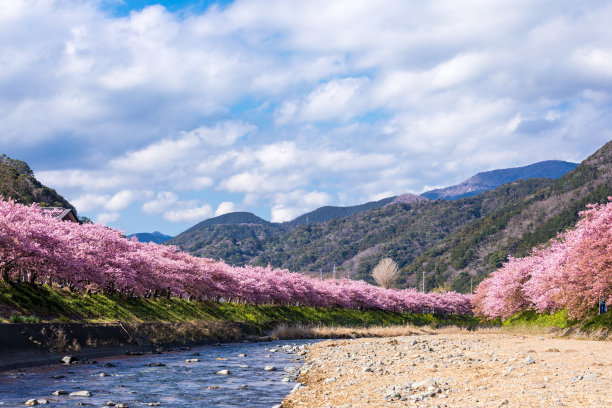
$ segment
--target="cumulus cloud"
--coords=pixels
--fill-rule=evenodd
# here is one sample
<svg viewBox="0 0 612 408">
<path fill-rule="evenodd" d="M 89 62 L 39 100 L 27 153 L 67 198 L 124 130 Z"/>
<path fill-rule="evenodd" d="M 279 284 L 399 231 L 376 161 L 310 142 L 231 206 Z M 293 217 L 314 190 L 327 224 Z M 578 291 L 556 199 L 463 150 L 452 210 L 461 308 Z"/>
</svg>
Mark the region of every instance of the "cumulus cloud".
<svg viewBox="0 0 612 408">
<path fill-rule="evenodd" d="M 201 221 L 207 218 L 210 218 L 212 214 L 212 208 L 206 204 L 201 206 L 189 208 L 179 208 L 171 210 L 165 211 L 163 215 L 164 219 L 171 222 L 192 222 Z"/>
<path fill-rule="evenodd" d="M 470 0 L 466 2 L 384 0 L 375 2 L 247 0 L 199 11 L 171 12 L 157 4 L 120 17 L 100 8 L 100 2 L 75 0 L 22 2 L 0 1 L 0 142 L 11 156 L 29 158 L 39 180 L 70 197 L 80 211 L 104 211 L 107 220 L 142 199 L 144 213 L 173 220 L 210 216 L 214 213 L 204 202 L 219 202 L 219 190 L 242 196 L 241 207 L 267 205 L 274 219 L 285 220 L 311 207 L 305 196 L 311 192 L 330 191 L 331 196 L 312 201 L 348 205 L 383 195 L 422 191 L 427 186 L 450 185 L 483 170 L 521 165 L 552 158 L 580 161 L 611 138 L 612 58 L 611 3 L 597 0 L 578 7 L 575 2 L 546 0 L 538 2 Z M 159 192 L 154 198 L 143 191 Z"/>
<path fill-rule="evenodd" d="M 236 205 L 232 202 L 224 202 L 220 203 L 216 210 L 214 216 L 218 216 L 229 213 L 234 212 L 237 210 Z"/>
<path fill-rule="evenodd" d="M 178 195 L 174 193 L 169 191 L 157 193 L 156 198 L 152 200 L 148 201 L 143 204 L 142 209 L 145 213 L 149 214 L 153 214 L 160 213 L 170 207 L 178 201 Z"/>
<path fill-rule="evenodd" d="M 98 214 L 96 221 L 94 222 L 106 225 L 113 222 L 117 221 L 120 217 L 120 214 L 117 212 L 106 212 Z"/>
<path fill-rule="evenodd" d="M 274 203 L 271 209 L 271 222 L 279 222 L 290 221 L 298 216 L 315 209 L 328 204 L 332 201 L 332 197 L 328 193 L 317 191 L 313 191 L 307 192 L 303 190 L 296 190 L 286 193 L 280 193 L 275 195 L 274 199 Z"/>
</svg>

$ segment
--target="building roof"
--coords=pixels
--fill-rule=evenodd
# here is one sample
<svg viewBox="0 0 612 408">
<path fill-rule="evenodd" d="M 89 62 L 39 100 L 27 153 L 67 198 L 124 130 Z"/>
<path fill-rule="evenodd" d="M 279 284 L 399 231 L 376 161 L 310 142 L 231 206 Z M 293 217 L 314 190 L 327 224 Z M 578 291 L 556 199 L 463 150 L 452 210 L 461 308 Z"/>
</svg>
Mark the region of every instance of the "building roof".
<svg viewBox="0 0 612 408">
<path fill-rule="evenodd" d="M 57 218 L 63 221 L 67 221 L 66 220 L 74 222 L 79 223 L 79 221 L 74 210 L 60 207 L 41 207 L 42 213 Z"/>
</svg>

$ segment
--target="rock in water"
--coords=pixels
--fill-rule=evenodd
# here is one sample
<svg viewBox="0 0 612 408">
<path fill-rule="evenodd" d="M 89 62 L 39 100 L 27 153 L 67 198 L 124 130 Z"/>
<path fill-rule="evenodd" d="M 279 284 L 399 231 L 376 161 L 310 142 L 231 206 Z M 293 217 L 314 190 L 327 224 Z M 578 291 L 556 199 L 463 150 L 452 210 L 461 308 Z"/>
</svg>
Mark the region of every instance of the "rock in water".
<svg viewBox="0 0 612 408">
<path fill-rule="evenodd" d="M 276 371 L 276 367 L 272 366 L 265 366 L 264 370 L 267 371 Z"/>
<path fill-rule="evenodd" d="M 225 369 L 226 370 L 221 370 L 216 373 L 219 375 L 228 375 L 230 374 L 229 370 Z"/>
<path fill-rule="evenodd" d="M 86 390 L 81 390 L 83 391 L 77 391 L 70 393 L 70 396 L 73 397 L 90 397 L 92 396 L 91 392 Z"/>
</svg>

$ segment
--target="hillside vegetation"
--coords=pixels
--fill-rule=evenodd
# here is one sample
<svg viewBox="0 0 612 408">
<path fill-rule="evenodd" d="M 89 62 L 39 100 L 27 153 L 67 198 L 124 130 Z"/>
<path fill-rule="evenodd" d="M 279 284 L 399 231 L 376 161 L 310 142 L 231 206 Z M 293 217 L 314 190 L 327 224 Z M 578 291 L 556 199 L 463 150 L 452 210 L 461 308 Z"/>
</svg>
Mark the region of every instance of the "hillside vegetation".
<svg viewBox="0 0 612 408">
<path fill-rule="evenodd" d="M 429 249 L 401 272 L 406 276 L 419 275 L 425 270 L 427 286 L 434 287 L 443 282 L 451 281 L 453 289 L 463 292 L 470 291 L 470 277 L 473 277 L 474 286 L 490 272 L 500 267 L 509 256 L 526 256 L 536 246 L 544 243 L 562 231 L 575 225 L 579 217 L 579 212 L 585 210 L 588 203 L 605 203 L 608 196 L 612 196 L 612 142 L 609 142 L 579 165 L 576 169 L 551 183 L 533 194 L 528 195 L 473 222 L 456 231 L 450 236 Z"/>
<path fill-rule="evenodd" d="M 34 173 L 24 161 L 12 159 L 4 154 L 0 156 L 0 195 L 6 199 L 13 199 L 22 204 L 28 205 L 35 202 L 42 206 L 51 206 L 75 209 L 68 201 L 54 190 L 43 185 L 34 177 Z"/>
</svg>

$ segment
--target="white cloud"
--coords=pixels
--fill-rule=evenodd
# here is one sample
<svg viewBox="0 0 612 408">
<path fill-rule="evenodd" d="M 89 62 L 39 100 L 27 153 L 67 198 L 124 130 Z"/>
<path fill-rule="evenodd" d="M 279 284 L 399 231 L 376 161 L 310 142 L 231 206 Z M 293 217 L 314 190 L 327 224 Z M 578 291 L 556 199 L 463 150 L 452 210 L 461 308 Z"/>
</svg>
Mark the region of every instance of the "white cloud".
<svg viewBox="0 0 612 408">
<path fill-rule="evenodd" d="M 79 213 L 87 213 L 104 207 L 105 204 L 110 200 L 110 196 L 106 195 L 86 194 L 69 201 L 76 208 Z"/>
<path fill-rule="evenodd" d="M 156 198 L 152 200 L 148 201 L 143 204 L 142 209 L 145 213 L 150 214 L 154 214 L 162 212 L 174 204 L 178 201 L 178 195 L 169 191 L 157 193 Z"/>
<path fill-rule="evenodd" d="M 279 222 L 290 221 L 298 216 L 328 204 L 332 201 L 332 197 L 328 193 L 317 191 L 313 191 L 307 192 L 303 190 L 296 190 L 285 193 L 279 193 L 274 196 L 274 203 L 271 208 L 271 222 Z"/>
<path fill-rule="evenodd" d="M 140 191 L 122 190 L 111 197 L 109 201 L 105 203 L 104 208 L 110 211 L 120 211 L 128 207 L 131 203 L 135 201 L 139 201 L 150 197 L 153 193 L 146 191 Z"/>
<path fill-rule="evenodd" d="M 237 211 L 236 205 L 232 202 L 221 202 L 215 212 L 214 216 L 219 216 L 225 214 Z"/>
<path fill-rule="evenodd" d="M 101 213 L 96 217 L 96 221 L 94 222 L 106 225 L 113 222 L 117 221 L 120 217 L 120 214 L 117 212 L 104 212 L 106 213 Z"/>
<path fill-rule="evenodd" d="M 145 172 L 165 170 L 179 166 L 186 161 L 192 161 L 206 157 L 211 145 L 218 146 L 228 146 L 234 143 L 237 139 L 254 130 L 254 126 L 240 122 L 223 122 L 211 127 L 200 127 L 190 132 L 185 132 L 179 137 L 175 139 L 164 139 L 139 150 L 131 152 L 120 158 L 111 161 L 110 166 L 117 170 Z"/>
<path fill-rule="evenodd" d="M 188 208 L 179 208 L 172 210 L 165 211 L 163 215 L 164 219 L 171 222 L 192 222 L 201 221 L 208 218 L 212 215 L 212 208 L 207 204 L 198 207 Z"/>
<path fill-rule="evenodd" d="M 142 211 L 153 214 L 190 209 L 205 214 L 207 202 L 219 202 L 219 189 L 242 195 L 241 207 L 268 205 L 276 219 L 286 219 L 311 206 L 300 202 L 311 191 L 329 191 L 340 198 L 329 203 L 348 205 L 393 192 L 398 194 L 459 181 L 479 171 L 555 158 L 580 160 L 611 138 L 612 122 L 608 109 L 612 98 L 611 3 L 598 1 L 581 4 L 545 0 L 538 2 L 469 0 L 465 2 L 382 0 L 378 2 L 246 0 L 204 10 L 173 13 L 158 5 L 136 10 L 121 18 L 100 9 L 98 0 L 35 1 L 29 7 L 18 1 L 0 1 L 0 141 L 5 152 L 29 158 L 39 180 L 71 198 L 79 210 L 119 213 L 137 200 L 148 200 Z M 140 193 L 148 190 L 170 194 L 153 198 Z M 278 198 L 300 190 L 300 200 Z"/>
<path fill-rule="evenodd" d="M 303 101 L 290 101 L 283 104 L 276 114 L 277 120 L 280 124 L 296 121 L 300 122 L 321 121 L 325 121 L 334 119 L 345 120 L 349 119 L 363 110 L 364 104 L 363 95 L 365 92 L 364 88 L 369 81 L 367 77 L 356 78 L 350 77 L 349 78 L 335 79 L 328 82 L 315 89 L 305 97 Z"/>
</svg>

